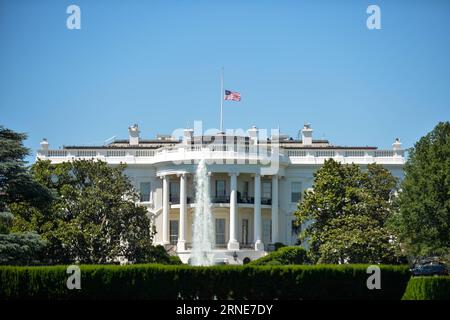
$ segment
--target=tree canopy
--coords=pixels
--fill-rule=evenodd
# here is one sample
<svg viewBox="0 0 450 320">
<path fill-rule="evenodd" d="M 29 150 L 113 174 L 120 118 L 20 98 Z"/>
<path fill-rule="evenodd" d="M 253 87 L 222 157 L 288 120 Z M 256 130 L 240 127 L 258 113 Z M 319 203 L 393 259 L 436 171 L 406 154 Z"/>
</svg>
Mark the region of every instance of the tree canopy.
<svg viewBox="0 0 450 320">
<path fill-rule="evenodd" d="M 368 164 L 367 170 L 363 170 L 357 165 L 344 165 L 329 158 L 324 164 L 314 175 L 314 181 L 313 190 L 305 191 L 304 200 L 299 203 L 296 213 L 298 224 L 303 224 L 304 228 L 301 233 L 301 240 L 308 243 L 312 260 L 318 263 L 397 263 L 398 245 L 386 223 L 388 219 L 393 213 L 393 205 L 391 201 L 397 186 L 397 179 L 387 170 L 376 164 Z"/>
<path fill-rule="evenodd" d="M 49 241 L 55 262 L 63 262 L 76 261 L 83 263 L 111 263 L 118 257 L 123 257 L 134 262 L 148 261 L 152 248 L 152 242 L 154 233 L 145 207 L 137 204 L 138 195 L 127 177 L 124 173 L 125 165 L 111 167 L 104 162 L 92 160 L 78 160 L 59 164 L 52 164 L 48 161 L 37 161 L 32 167 L 31 172 L 34 179 L 54 192 L 56 196 L 54 201 L 44 210 L 38 210 L 27 203 L 16 203 L 12 208 L 13 212 L 19 217 L 14 224 L 16 230 L 37 232 Z"/>
<path fill-rule="evenodd" d="M 25 161 L 25 157 L 29 154 L 29 150 L 22 144 L 27 135 L 23 133 L 17 133 L 0 125 L 0 264 L 41 264 L 43 260 L 44 250 L 46 243 L 37 233 L 10 233 L 14 222 L 14 216 L 10 211 L 10 207 L 19 202 L 28 202 L 33 203 L 35 207 L 41 208 L 51 201 L 52 197 L 51 193 L 44 186 L 32 179 Z"/>
<path fill-rule="evenodd" d="M 146 208 L 138 204 L 138 195 L 124 172 L 126 165 L 110 166 L 106 162 L 90 160 L 79 160 L 58 164 L 52 164 L 48 161 L 38 161 L 30 168 L 26 166 L 25 158 L 30 152 L 23 144 L 26 135 L 0 126 L 0 264 L 29 264 L 84 263 L 116 263 L 119 257 L 131 262 L 175 263 L 180 261 L 172 260 L 163 247 L 152 245 L 155 232 Z"/>
<path fill-rule="evenodd" d="M 450 122 L 441 122 L 429 133 L 418 141 L 409 151 L 409 157 L 404 167 L 405 177 L 401 185 L 401 191 L 398 198 L 399 214 L 393 218 L 393 223 L 396 227 L 405 250 L 412 256 L 446 255 L 450 253 Z"/>
<path fill-rule="evenodd" d="M 29 149 L 24 146 L 23 143 L 27 136 L 25 133 L 18 133 L 12 130 L 0 126 L 0 212 L 6 211 L 9 203 L 21 201 L 31 201 L 37 206 L 47 203 L 51 199 L 51 195 L 45 187 L 33 180 L 29 172 L 24 159 L 29 153 Z"/>
</svg>

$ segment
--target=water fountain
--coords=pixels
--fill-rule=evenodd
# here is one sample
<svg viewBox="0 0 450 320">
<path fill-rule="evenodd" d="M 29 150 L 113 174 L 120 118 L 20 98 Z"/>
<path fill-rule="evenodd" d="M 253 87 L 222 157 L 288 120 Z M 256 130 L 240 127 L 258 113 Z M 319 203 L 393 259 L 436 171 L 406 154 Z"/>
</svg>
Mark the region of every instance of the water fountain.
<svg viewBox="0 0 450 320">
<path fill-rule="evenodd" d="M 205 160 L 201 160 L 198 165 L 195 177 L 195 186 L 196 190 L 195 201 L 196 205 L 194 215 L 193 229 L 192 232 L 193 236 L 191 256 L 191 264 L 197 266 L 208 266 L 213 264 L 214 260 L 214 255 L 212 251 L 214 247 L 214 228 L 210 202 L 210 189 L 209 178 L 206 165 Z"/>
</svg>

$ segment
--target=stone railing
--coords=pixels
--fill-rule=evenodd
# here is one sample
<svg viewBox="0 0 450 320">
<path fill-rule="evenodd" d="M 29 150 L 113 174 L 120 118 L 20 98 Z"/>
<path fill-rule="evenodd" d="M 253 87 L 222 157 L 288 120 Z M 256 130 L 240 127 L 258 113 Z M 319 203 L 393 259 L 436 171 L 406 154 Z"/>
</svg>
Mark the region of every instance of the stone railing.
<svg viewBox="0 0 450 320">
<path fill-rule="evenodd" d="M 289 158 L 291 164 L 301 164 L 305 163 L 319 164 L 330 158 L 345 163 L 354 163 L 365 164 L 372 163 L 395 164 L 403 164 L 405 161 L 404 154 L 404 150 L 387 150 L 365 149 L 319 149 L 321 150 L 313 149 L 290 149 L 285 151 L 285 153 Z"/>
<path fill-rule="evenodd" d="M 387 163 L 404 163 L 404 150 L 350 149 L 279 149 L 262 148 L 258 149 L 251 146 L 221 145 L 217 145 L 201 146 L 197 145 L 189 146 L 183 145 L 156 149 L 119 149 L 95 148 L 47 150 L 38 150 L 37 158 L 42 159 L 49 159 L 56 163 L 76 159 L 97 159 L 112 163 L 149 163 L 186 161 L 205 159 L 217 160 L 222 159 L 226 160 L 249 161 L 248 163 L 256 163 L 254 161 L 264 161 L 268 162 L 275 159 L 281 162 L 285 162 L 294 164 L 311 163 L 323 163 L 324 160 L 330 158 L 346 163 L 370 163 L 374 162 Z"/>
<path fill-rule="evenodd" d="M 108 157 L 124 157 L 128 156 L 139 157 L 153 157 L 155 154 L 155 150 L 151 150 L 145 149 L 141 150 L 113 149 L 62 149 L 58 150 L 38 150 L 37 156 L 43 158 L 66 157 L 70 158 L 74 157 L 79 158 L 85 158 Z"/>
<path fill-rule="evenodd" d="M 227 160 L 236 161 L 241 164 L 250 163 L 259 163 L 266 164 L 274 160 L 278 161 L 285 156 L 277 149 L 274 149 L 262 147 L 257 148 L 252 146 L 230 145 L 223 144 L 225 145 L 210 145 L 206 146 L 198 145 L 194 145 L 188 146 L 184 145 L 167 147 L 158 149 L 155 153 L 155 162 L 179 162 L 205 159 L 213 161 L 222 160 L 229 161 Z"/>
<path fill-rule="evenodd" d="M 361 150 L 357 149 L 343 150 L 337 149 L 325 150 L 303 149 L 291 149 L 284 152 L 290 157 L 325 157 L 330 158 L 338 156 L 345 157 L 365 157 L 369 156 L 376 157 L 386 157 L 403 156 L 403 150 Z"/>
</svg>

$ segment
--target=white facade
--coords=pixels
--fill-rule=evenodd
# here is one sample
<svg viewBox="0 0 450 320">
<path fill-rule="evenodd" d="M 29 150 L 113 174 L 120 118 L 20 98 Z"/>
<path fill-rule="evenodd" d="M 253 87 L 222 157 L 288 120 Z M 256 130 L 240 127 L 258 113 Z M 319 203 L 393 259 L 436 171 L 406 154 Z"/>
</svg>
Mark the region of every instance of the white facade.
<svg viewBox="0 0 450 320">
<path fill-rule="evenodd" d="M 312 140 L 312 128 L 306 124 L 302 130 L 302 139 L 298 140 L 278 135 L 261 139 L 256 128 L 249 129 L 247 135 L 232 135 L 218 134 L 211 136 L 194 136 L 193 130 L 185 129 L 183 138 L 178 140 L 165 136 L 152 140 L 141 140 L 138 126 L 129 127 L 129 140 L 118 140 L 104 146 L 93 147 L 79 146 L 70 146 L 51 151 L 46 140 L 42 142 L 36 158 L 51 160 L 53 164 L 76 159 L 98 159 L 113 165 L 127 163 L 126 172 L 141 195 L 141 202 L 147 209 L 156 227 L 156 242 L 177 253 L 185 263 L 190 255 L 194 206 L 194 174 L 198 160 L 206 159 L 209 173 L 217 256 L 223 255 L 230 263 L 241 263 L 246 258 L 253 259 L 262 256 L 272 243 L 296 244 L 298 230 L 293 227 L 294 215 L 298 200 L 306 189 L 311 188 L 313 183 L 313 173 L 330 157 L 342 163 L 355 163 L 364 167 L 371 163 L 381 164 L 399 178 L 403 179 L 404 152 L 398 139 L 394 142 L 392 150 L 379 150 L 375 147 L 345 147 L 331 145 L 327 140 Z"/>
</svg>

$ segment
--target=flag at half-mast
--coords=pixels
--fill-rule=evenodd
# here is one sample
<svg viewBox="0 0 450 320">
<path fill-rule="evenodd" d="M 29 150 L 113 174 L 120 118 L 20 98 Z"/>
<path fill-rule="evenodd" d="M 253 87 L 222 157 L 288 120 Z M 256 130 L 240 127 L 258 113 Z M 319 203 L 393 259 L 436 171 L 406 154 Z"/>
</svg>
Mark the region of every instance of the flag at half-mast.
<svg viewBox="0 0 450 320">
<path fill-rule="evenodd" d="M 224 100 L 228 100 L 239 101 L 241 100 L 241 97 L 240 93 L 231 91 L 229 90 L 225 90 Z"/>
</svg>

